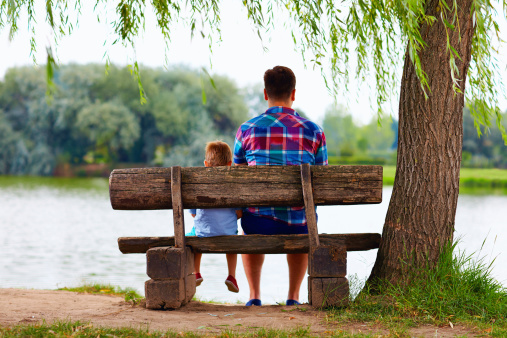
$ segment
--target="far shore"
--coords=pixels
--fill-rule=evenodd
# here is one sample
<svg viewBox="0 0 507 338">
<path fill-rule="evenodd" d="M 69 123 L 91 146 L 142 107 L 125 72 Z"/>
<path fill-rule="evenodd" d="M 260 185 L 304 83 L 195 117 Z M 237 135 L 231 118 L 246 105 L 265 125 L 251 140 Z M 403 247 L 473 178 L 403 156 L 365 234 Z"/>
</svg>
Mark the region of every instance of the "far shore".
<svg viewBox="0 0 507 338">
<path fill-rule="evenodd" d="M 38 184 L 44 185 L 49 183 L 49 178 L 53 177 L 70 179 L 77 183 L 79 178 L 108 178 L 112 170 L 118 168 L 133 168 L 148 167 L 144 164 L 138 163 L 109 164 L 69 165 L 57 167 L 60 169 L 55 170 L 54 176 L 46 177 L 20 176 L 0 176 L 0 187 L 15 184 L 17 185 L 27 183 L 34 186 Z M 507 195 L 507 169 L 483 168 L 462 168 L 460 171 L 460 193 L 467 194 L 492 194 Z M 396 172 L 396 167 L 393 165 L 383 165 L 383 182 L 384 186 L 393 186 Z M 83 188 L 87 185 L 80 184 L 76 184 Z M 108 184 L 104 182 L 105 188 Z"/>
</svg>

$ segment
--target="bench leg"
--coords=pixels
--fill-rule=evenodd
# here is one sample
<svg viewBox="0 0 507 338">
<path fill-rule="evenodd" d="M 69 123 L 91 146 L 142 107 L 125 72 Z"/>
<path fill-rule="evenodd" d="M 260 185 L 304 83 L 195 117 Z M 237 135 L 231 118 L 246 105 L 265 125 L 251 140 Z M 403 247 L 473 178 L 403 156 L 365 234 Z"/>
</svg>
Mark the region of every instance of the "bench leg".
<svg viewBox="0 0 507 338">
<path fill-rule="evenodd" d="M 189 247 L 183 249 L 171 247 L 158 247 L 147 250 L 147 275 L 152 278 L 145 283 L 146 307 L 149 309 L 176 309 L 189 302 L 194 295 L 196 290 L 195 277 L 193 274 L 194 266 L 194 255 L 192 251 Z"/>
<path fill-rule="evenodd" d="M 349 283 L 346 277 L 309 277 L 308 281 L 309 297 L 309 303 L 315 307 L 332 307 L 330 306 L 341 307 L 347 305 L 349 300 Z"/>
<path fill-rule="evenodd" d="M 308 290 L 309 304 L 316 307 L 327 307 L 334 306 L 338 307 L 347 305 L 349 298 L 349 283 L 346 277 L 346 269 L 347 253 L 345 245 L 337 246 L 326 246 L 320 245 L 310 251 L 309 258 L 309 267 Z"/>
</svg>

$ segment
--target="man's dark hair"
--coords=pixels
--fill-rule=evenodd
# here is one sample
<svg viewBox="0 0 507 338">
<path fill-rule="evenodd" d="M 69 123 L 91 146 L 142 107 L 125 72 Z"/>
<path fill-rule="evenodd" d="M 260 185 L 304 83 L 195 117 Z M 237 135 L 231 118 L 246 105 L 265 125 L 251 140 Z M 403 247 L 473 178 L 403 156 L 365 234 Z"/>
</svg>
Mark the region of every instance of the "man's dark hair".
<svg viewBox="0 0 507 338">
<path fill-rule="evenodd" d="M 289 99 L 292 92 L 295 88 L 296 84 L 296 79 L 294 74 L 290 68 L 282 66 L 276 66 L 273 68 L 267 70 L 264 74 L 264 83 L 267 94 L 270 99 L 277 100 L 285 100 Z"/>
</svg>

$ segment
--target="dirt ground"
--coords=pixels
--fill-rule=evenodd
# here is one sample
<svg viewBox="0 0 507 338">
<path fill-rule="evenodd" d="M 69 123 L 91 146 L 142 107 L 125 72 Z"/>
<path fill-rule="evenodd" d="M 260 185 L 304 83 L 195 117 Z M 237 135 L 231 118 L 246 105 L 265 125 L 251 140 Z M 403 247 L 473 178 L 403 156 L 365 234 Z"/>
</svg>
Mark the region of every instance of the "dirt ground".
<svg viewBox="0 0 507 338">
<path fill-rule="evenodd" d="M 325 312 L 314 309 L 309 306 L 292 307 L 273 305 L 258 307 L 248 307 L 240 305 L 222 305 L 194 302 L 188 304 L 180 309 L 171 311 L 160 311 L 148 310 L 141 306 L 132 306 L 120 297 L 104 295 L 93 295 L 62 291 L 12 289 L 0 289 L 0 326 L 12 326 L 20 324 L 35 324 L 44 320 L 49 323 L 58 320 L 66 320 L 88 322 L 96 326 L 111 327 L 131 327 L 162 331 L 171 330 L 178 332 L 187 331 L 211 335 L 226 330 L 241 331 L 256 331 L 261 328 L 272 329 L 286 329 L 309 328 L 312 335 L 330 335 L 339 330 L 355 333 L 369 333 L 380 336 L 389 335 L 388 330 L 362 323 L 332 323 L 327 321 Z M 436 337 L 475 336 L 464 327 L 443 327 L 424 326 L 411 330 L 410 335 L 417 337 Z"/>
</svg>

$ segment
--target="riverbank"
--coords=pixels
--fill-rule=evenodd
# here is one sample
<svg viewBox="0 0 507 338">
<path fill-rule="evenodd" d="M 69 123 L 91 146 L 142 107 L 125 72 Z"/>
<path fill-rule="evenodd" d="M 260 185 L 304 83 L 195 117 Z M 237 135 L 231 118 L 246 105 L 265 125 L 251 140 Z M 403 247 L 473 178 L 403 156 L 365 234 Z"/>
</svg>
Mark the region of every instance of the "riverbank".
<svg viewBox="0 0 507 338">
<path fill-rule="evenodd" d="M 460 173 L 460 193 L 471 194 L 481 194 L 495 192 L 493 193 L 507 194 L 507 169 L 497 169 L 461 168 Z M 383 166 L 383 181 L 384 185 L 392 186 L 394 182 L 396 170 L 396 166 Z"/>
<path fill-rule="evenodd" d="M 142 298 L 129 288 L 123 289 L 110 285 L 94 284 L 56 290 L 0 289 L 0 337 L 23 336 L 46 336 L 51 333 L 57 336 L 66 336 L 79 332 L 79 336 L 96 336 L 106 335 L 123 336 L 192 337 L 201 336 L 226 337 L 302 337 L 319 336 L 354 337 L 507 337 L 507 289 L 492 276 L 492 265 L 458 250 L 455 243 L 444 247 L 434 267 L 429 265 L 405 272 L 403 283 L 395 284 L 379 281 L 364 287 L 352 278 L 350 286 L 351 300 L 345 308 L 317 309 L 306 304 L 297 306 L 271 305 L 248 307 L 236 304 L 218 304 L 193 300 L 182 308 L 171 311 L 155 311 L 146 309 Z"/>
<path fill-rule="evenodd" d="M 402 317 L 398 321 L 384 322 L 377 320 L 336 320 L 337 312 L 315 309 L 307 305 L 292 307 L 277 305 L 271 305 L 259 307 L 248 307 L 240 305 L 203 303 L 194 301 L 179 309 L 172 311 L 156 311 L 144 309 L 142 303 L 135 305 L 119 296 L 82 293 L 63 291 L 10 289 L 0 289 L 0 337 L 19 336 L 64 336 L 77 334 L 87 337 L 109 336 L 193 337 L 208 336 L 217 337 L 298 337 L 321 336 L 350 337 L 378 337 L 382 336 L 413 337 L 475 337 L 484 332 L 481 328 L 458 324 L 452 326 L 424 324 L 407 328 Z"/>
</svg>

